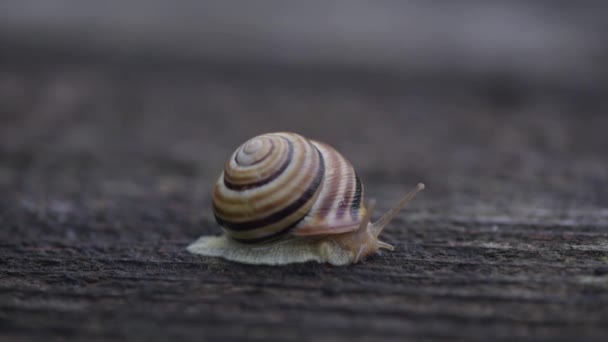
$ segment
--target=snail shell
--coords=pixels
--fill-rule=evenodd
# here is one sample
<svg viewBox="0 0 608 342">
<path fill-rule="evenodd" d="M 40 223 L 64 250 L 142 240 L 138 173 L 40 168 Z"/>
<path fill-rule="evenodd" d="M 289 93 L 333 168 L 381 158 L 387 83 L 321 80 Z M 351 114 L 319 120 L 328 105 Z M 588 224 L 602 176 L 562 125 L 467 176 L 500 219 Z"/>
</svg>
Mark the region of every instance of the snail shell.
<svg viewBox="0 0 608 342">
<path fill-rule="evenodd" d="M 416 193 L 425 187 L 421 184 L 375 224 L 369 222 L 373 207 L 373 201 L 367 208 L 364 204 L 364 188 L 352 165 L 335 149 L 321 142 L 308 139 L 298 134 L 286 132 L 264 134 L 252 138 L 238 147 L 227 162 L 215 185 L 213 192 L 213 213 L 218 224 L 223 228 L 224 234 L 220 236 L 203 236 L 187 247 L 190 252 L 208 256 L 216 256 L 243 263 L 277 265 L 307 261 L 328 262 L 335 265 L 353 264 L 381 248 L 393 250 L 392 246 L 378 240 L 378 236 L 386 224 Z"/>
</svg>

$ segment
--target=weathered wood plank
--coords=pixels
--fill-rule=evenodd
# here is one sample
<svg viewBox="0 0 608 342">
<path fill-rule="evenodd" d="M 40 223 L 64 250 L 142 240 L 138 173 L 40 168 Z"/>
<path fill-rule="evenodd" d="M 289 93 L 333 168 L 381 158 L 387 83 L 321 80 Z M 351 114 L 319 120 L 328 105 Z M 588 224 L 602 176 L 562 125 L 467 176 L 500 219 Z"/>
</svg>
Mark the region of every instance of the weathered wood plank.
<svg viewBox="0 0 608 342">
<path fill-rule="evenodd" d="M 465 88 L 439 92 L 398 79 L 387 83 L 370 76 L 311 75 L 311 70 L 278 72 L 274 68 L 241 74 L 198 67 L 158 69 L 99 63 L 29 65 L 15 61 L 0 68 L 0 336 L 6 339 L 109 339 L 150 340 L 215 338 L 266 340 L 426 339 L 600 339 L 608 334 L 608 171 L 606 97 L 590 94 L 582 104 L 580 94 L 532 91 L 539 96 L 517 95 L 508 107 L 465 80 L 433 80 L 439 84 L 464 83 Z M 424 181 L 429 188 L 387 228 L 386 238 L 397 250 L 373 257 L 358 266 L 339 268 L 314 263 L 278 268 L 245 266 L 187 254 L 185 246 L 200 235 L 218 231 L 211 216 L 209 191 L 226 157 L 238 143 L 254 134 L 281 129 L 296 130 L 336 145 L 355 164 L 365 182 L 367 195 L 378 199 L 378 210 L 385 210 L 417 181 Z"/>
</svg>

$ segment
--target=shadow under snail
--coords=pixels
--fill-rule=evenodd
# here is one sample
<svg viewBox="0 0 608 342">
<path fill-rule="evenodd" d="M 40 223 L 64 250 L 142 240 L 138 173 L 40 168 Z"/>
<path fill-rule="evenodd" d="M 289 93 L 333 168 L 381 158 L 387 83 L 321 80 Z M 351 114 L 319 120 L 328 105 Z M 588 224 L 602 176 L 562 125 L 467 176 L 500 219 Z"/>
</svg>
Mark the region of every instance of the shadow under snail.
<svg viewBox="0 0 608 342">
<path fill-rule="evenodd" d="M 402 208 L 425 186 L 421 182 L 376 222 L 369 222 L 376 202 L 371 199 L 366 207 L 364 200 L 364 188 L 351 163 L 332 147 L 319 141 L 310 140 L 298 134 L 287 132 L 278 132 L 260 135 L 250 139 L 238 147 L 227 162 L 213 189 L 213 211 L 216 221 L 224 230 L 224 235 L 200 237 L 186 248 L 189 252 L 206 256 L 220 257 L 228 260 L 249 264 L 280 265 L 312 261 L 337 265 L 346 265 L 356 263 L 381 249 L 394 250 L 393 246 L 378 239 L 383 229 Z"/>
</svg>

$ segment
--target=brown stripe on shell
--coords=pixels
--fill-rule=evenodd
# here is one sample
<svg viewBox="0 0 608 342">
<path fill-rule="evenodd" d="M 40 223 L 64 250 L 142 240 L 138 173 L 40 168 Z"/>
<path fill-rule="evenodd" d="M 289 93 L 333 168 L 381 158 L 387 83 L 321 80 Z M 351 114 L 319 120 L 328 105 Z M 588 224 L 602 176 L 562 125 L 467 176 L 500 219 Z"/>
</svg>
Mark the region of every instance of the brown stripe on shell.
<svg viewBox="0 0 608 342">
<path fill-rule="evenodd" d="M 224 169 L 224 177 L 230 184 L 241 185 L 267 178 L 272 174 L 284 163 L 289 154 L 288 150 L 293 147 L 289 140 L 283 137 L 282 136 L 269 136 L 263 136 L 275 146 L 273 154 L 267 157 L 265 161 L 257 163 L 253 165 L 239 165 L 235 160 L 240 148 L 234 153 L 234 157 L 227 162 Z"/>
<path fill-rule="evenodd" d="M 275 213 L 285 207 L 285 203 L 291 203 L 301 196 L 302 191 L 297 188 L 304 188 L 308 190 L 315 182 L 321 165 L 324 167 L 323 160 L 318 156 L 313 161 L 310 166 L 301 172 L 302 176 L 298 179 L 294 179 L 286 175 L 285 181 L 286 185 L 280 184 L 272 184 L 263 194 L 258 194 L 254 197 L 249 198 L 249 202 L 254 203 L 260 201 L 276 192 L 277 186 L 281 189 L 287 188 L 290 191 L 285 191 L 284 195 L 262 206 L 256 204 L 255 212 L 248 215 L 241 215 L 240 219 L 231 213 L 227 213 L 230 215 L 224 215 L 224 210 L 219 209 L 215 214 L 226 221 L 237 224 L 260 220 Z M 301 158 L 303 164 L 305 158 Z M 318 153 L 315 148 L 314 151 Z M 299 167 L 294 169 L 301 169 Z"/>
<path fill-rule="evenodd" d="M 350 166 L 346 160 L 341 161 L 347 166 L 347 170 L 352 171 L 352 174 L 346 174 L 347 182 L 345 186 L 345 192 L 343 197 L 337 205 L 336 217 L 338 220 L 342 219 L 350 206 L 351 202 L 354 198 L 353 193 L 354 195 L 353 186 L 354 171 L 351 165 Z"/>
<path fill-rule="evenodd" d="M 221 178 L 214 192 L 214 214 L 218 222 L 231 237 L 240 240 L 252 240 L 261 241 L 276 235 L 286 233 L 294 227 L 305 217 L 315 202 L 320 192 L 323 177 L 325 173 L 325 164 L 320 152 L 311 142 L 300 136 L 294 135 L 295 143 L 303 149 L 302 154 L 298 153 L 302 157 L 298 158 L 294 155 L 292 162 L 297 162 L 288 167 L 289 171 L 279 178 L 281 184 L 272 183 L 261 191 L 251 190 L 252 196 L 239 197 L 239 192 L 230 190 L 225 187 Z M 235 205 L 226 213 L 222 204 L 232 203 Z M 306 188 L 314 190 L 303 194 L 299 193 L 298 188 Z M 262 200 L 268 199 L 261 207 L 258 201 L 253 199 L 258 197 Z M 292 203 L 292 207 L 275 210 L 284 206 L 284 203 Z M 273 192 L 277 189 L 282 189 L 280 195 Z M 255 207 L 248 204 L 248 203 L 257 203 Z M 243 230 L 238 230 L 239 225 Z"/>
<path fill-rule="evenodd" d="M 289 205 L 281 210 L 261 219 L 238 223 L 227 221 L 215 215 L 217 222 L 227 230 L 236 231 L 246 231 L 259 229 L 272 224 L 276 223 L 297 211 L 311 200 L 317 193 L 322 183 L 325 170 L 325 166 L 322 158 L 320 158 L 319 166 L 315 177 L 312 184 L 306 189 L 302 195 Z M 277 235 L 285 233 L 299 223 L 305 216 L 304 214 L 303 216 L 293 223 L 285 227 L 279 231 L 265 237 L 261 237 L 254 240 L 262 240 Z"/>
<path fill-rule="evenodd" d="M 271 202 L 263 206 L 257 206 L 254 213 L 260 216 L 265 216 L 269 212 L 276 208 L 283 206 L 283 203 L 288 202 L 297 189 L 297 184 L 308 184 L 312 182 L 314 178 L 314 172 L 306 172 L 306 170 L 317 170 L 320 158 L 315 147 L 311 145 L 311 151 L 316 156 L 310 166 L 305 170 L 300 170 L 306 163 L 307 158 L 304 157 L 292 159 L 297 163 L 292 166 L 292 171 L 282 177 L 280 183 L 276 183 L 264 191 L 256 192 L 244 198 L 239 192 L 233 192 L 232 197 L 228 196 L 216 187 L 214 194 L 214 210 L 217 215 L 226 218 L 230 217 L 235 221 L 240 221 L 234 217 L 240 212 L 242 217 L 241 221 L 251 220 L 251 212 L 245 213 L 241 207 L 247 203 L 258 203 L 265 198 L 271 197 L 277 188 L 280 189 L 291 187 L 293 192 L 287 192 L 285 196 L 278 198 Z M 302 179 L 295 180 L 290 176 L 295 173 L 302 173 Z M 220 204 L 230 204 L 234 207 L 233 210 L 228 210 L 226 206 Z"/>
<path fill-rule="evenodd" d="M 356 190 L 352 201 L 351 210 L 351 216 L 354 221 L 360 219 L 360 213 L 361 201 L 363 194 L 363 187 L 359 177 L 355 174 L 356 182 Z"/>
<path fill-rule="evenodd" d="M 246 166 L 250 167 L 258 164 L 266 160 L 273 152 L 275 148 L 274 140 L 273 142 L 272 139 L 269 139 L 264 137 L 265 139 L 270 140 L 271 147 L 270 148 L 264 156 L 254 162 Z M 239 164 L 238 160 L 237 159 L 238 155 L 238 151 L 234 154 L 234 158 L 233 158 L 235 163 Z"/>
<path fill-rule="evenodd" d="M 340 192 L 340 175 L 332 175 L 331 177 L 327 176 L 323 185 L 328 188 L 323 190 L 326 195 L 321 201 L 320 208 L 323 212 L 319 214 L 326 216 L 330 213 L 337 196 Z M 339 156 L 330 149 L 327 148 L 327 146 L 323 145 L 325 151 L 328 151 L 328 153 L 322 155 L 328 158 L 327 166 L 335 169 L 335 167 L 339 162 Z"/>
<path fill-rule="evenodd" d="M 220 203 L 235 204 L 242 203 L 243 199 L 242 194 L 238 191 L 222 191 L 222 187 L 218 184 L 221 182 L 225 184 L 225 180 L 228 176 L 225 170 L 223 174 L 219 179 L 214 192 L 214 200 Z M 265 196 L 266 192 L 249 194 L 248 200 L 252 201 L 256 201 Z M 263 166 L 271 169 L 263 174 L 267 176 L 273 174 L 272 170 L 280 167 L 275 163 L 271 163 L 271 164 Z M 291 163 L 297 163 L 296 166 L 301 167 L 304 161 L 303 158 L 298 158 L 293 154 L 291 154 L 292 158 Z M 281 166 L 290 153 L 282 153 L 283 149 L 280 149 L 275 152 L 284 154 L 278 158 L 273 159 L 282 160 Z M 238 170 L 231 170 L 232 173 L 241 173 L 245 171 L 242 168 Z M 286 146 L 293 146 L 293 144 L 287 142 L 287 141 L 284 137 L 280 137 L 281 139 L 285 139 Z M 230 179 L 228 183 L 233 183 Z M 287 168 L 291 167 L 288 163 Z M 282 181 L 281 185 L 286 182 Z"/>
<path fill-rule="evenodd" d="M 289 147 L 287 156 L 285 160 L 278 170 L 265 178 L 255 182 L 246 184 L 236 184 L 229 181 L 227 177 L 224 177 L 224 185 L 229 189 L 236 191 L 241 191 L 258 187 L 260 187 L 271 182 L 277 178 L 282 175 L 292 161 L 293 157 L 294 150 L 293 143 L 287 139 L 283 138 L 283 139 L 287 140 Z M 268 156 L 266 155 L 263 159 L 264 159 Z M 271 152 L 272 150 L 275 148 L 271 148 Z"/>
<path fill-rule="evenodd" d="M 331 167 L 335 168 L 333 176 L 329 170 L 326 173 L 327 177 L 324 183 L 324 187 L 331 183 L 335 186 L 340 186 L 341 190 L 335 188 L 330 191 L 323 189 L 316 204 L 312 208 L 310 213 L 301 224 L 298 225 L 292 232 L 293 235 L 300 236 L 309 236 L 333 234 L 338 234 L 356 230 L 360 224 L 362 216 L 365 212 L 365 208 L 359 208 L 359 213 L 354 220 L 351 214 L 352 203 L 356 196 L 360 204 L 362 192 L 357 193 L 356 180 L 356 174 L 350 162 L 344 158 L 341 154 L 330 146 L 314 141 L 315 145 L 318 146 L 327 162 L 327 168 Z M 342 211 L 341 218 L 336 217 L 338 210 Z M 328 197 L 333 199 L 333 201 L 329 201 Z M 330 164 L 331 159 L 335 159 Z M 332 156 L 338 156 L 334 158 Z"/>
</svg>

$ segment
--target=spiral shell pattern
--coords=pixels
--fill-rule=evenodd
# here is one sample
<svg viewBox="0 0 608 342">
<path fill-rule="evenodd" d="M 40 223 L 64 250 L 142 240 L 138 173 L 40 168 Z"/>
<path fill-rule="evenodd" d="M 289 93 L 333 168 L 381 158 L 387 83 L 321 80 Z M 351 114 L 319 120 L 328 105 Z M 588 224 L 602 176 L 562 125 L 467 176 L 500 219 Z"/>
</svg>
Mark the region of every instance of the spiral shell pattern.
<svg viewBox="0 0 608 342">
<path fill-rule="evenodd" d="M 356 230 L 366 210 L 361 204 L 363 197 L 363 187 L 352 166 L 344 157 L 328 145 L 305 138 L 297 134 L 280 132 L 261 135 L 248 140 L 237 149 L 228 161 L 214 188 L 213 197 L 213 209 L 216 220 L 229 236 L 238 241 L 247 242 L 261 242 L 276 239 L 287 235 L 308 236 L 341 233 Z"/>
</svg>

